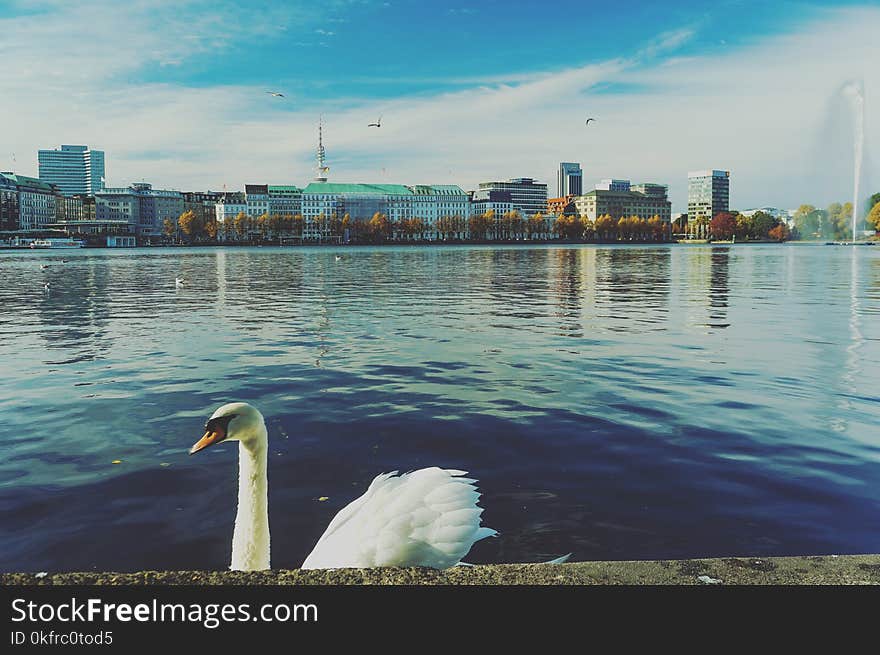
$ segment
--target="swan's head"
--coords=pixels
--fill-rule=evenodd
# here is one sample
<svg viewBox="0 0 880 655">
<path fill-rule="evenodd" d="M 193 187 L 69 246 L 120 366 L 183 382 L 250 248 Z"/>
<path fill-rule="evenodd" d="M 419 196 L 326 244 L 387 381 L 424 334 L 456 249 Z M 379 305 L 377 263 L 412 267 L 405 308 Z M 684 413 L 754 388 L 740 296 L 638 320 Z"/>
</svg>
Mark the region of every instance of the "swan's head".
<svg viewBox="0 0 880 655">
<path fill-rule="evenodd" d="M 212 445 L 226 441 L 235 440 L 248 444 L 252 443 L 261 438 L 265 439 L 265 424 L 262 414 L 254 407 L 244 402 L 234 402 L 219 407 L 205 424 L 205 435 L 189 449 L 191 455 Z"/>
</svg>

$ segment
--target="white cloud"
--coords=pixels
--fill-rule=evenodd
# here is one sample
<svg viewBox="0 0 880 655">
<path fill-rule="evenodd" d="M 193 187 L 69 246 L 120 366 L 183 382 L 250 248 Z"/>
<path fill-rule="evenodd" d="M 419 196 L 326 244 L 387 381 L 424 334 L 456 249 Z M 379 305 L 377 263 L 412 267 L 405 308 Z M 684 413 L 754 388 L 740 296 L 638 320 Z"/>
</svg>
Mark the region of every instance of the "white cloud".
<svg viewBox="0 0 880 655">
<path fill-rule="evenodd" d="M 473 85 L 463 90 L 381 101 L 337 97 L 332 104 L 266 103 L 265 89 L 245 86 L 190 87 L 168 84 L 132 84 L 126 79 L 148 62 L 169 67 L 225 46 L 241 33 L 227 30 L 229 16 L 204 15 L 201 29 L 159 29 L 163 14 L 94 11 L 82 17 L 61 7 L 51 20 L 29 18 L 0 21 L 0 33 L 13 36 L 0 44 L 0 55 L 21 62 L 0 70 L 0 89 L 11 91 L 0 104 L 0 124 L 16 126 L 4 134 L 0 168 L 5 170 L 14 151 L 21 173 L 36 173 L 36 149 L 64 143 L 85 143 L 107 150 L 108 184 L 144 179 L 175 189 L 239 188 L 246 182 L 305 183 L 311 178 L 317 117 L 323 111 L 331 178 L 346 181 L 453 182 L 472 189 L 481 180 L 530 175 L 549 182 L 552 194 L 558 161 L 581 161 L 588 183 L 607 176 L 669 183 L 676 209 L 684 209 L 688 169 L 731 168 L 734 206 L 821 204 L 848 198 L 851 188 L 851 141 L 841 103 L 828 101 L 848 78 L 864 78 L 870 111 L 872 90 L 880 87 L 880 45 L 880 9 L 837 10 L 793 33 L 708 55 L 672 56 L 694 33 L 693 26 L 662 35 L 631 60 L 615 60 L 567 70 L 486 79 L 469 74 L 459 80 Z M 108 43 L 78 37 L 79 20 L 89 20 Z M 868 151 L 880 152 L 876 131 L 869 135 Z M 379 114 L 384 116 L 381 130 L 365 128 Z M 270 21 L 251 29 L 279 29 L 279 21 Z M 597 116 L 597 123 L 584 127 L 586 115 Z"/>
</svg>

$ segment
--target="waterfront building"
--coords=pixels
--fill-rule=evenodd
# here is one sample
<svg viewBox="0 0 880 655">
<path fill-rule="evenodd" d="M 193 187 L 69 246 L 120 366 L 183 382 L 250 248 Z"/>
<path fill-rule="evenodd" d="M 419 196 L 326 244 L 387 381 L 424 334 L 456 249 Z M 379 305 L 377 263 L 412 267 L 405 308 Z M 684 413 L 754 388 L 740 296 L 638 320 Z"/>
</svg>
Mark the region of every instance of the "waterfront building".
<svg viewBox="0 0 880 655">
<path fill-rule="evenodd" d="M 560 197 L 548 199 L 548 213 L 553 216 L 566 215 L 576 215 L 578 212 L 575 202 L 576 195 L 571 194 Z"/>
<path fill-rule="evenodd" d="M 493 212 L 495 225 L 493 229 L 489 230 L 485 236 L 490 240 L 498 237 L 502 231 L 502 222 L 504 215 L 514 211 L 520 211 L 518 206 L 513 201 L 511 191 L 502 191 L 481 189 L 473 192 L 470 205 L 470 216 L 481 215 L 489 211 Z"/>
<path fill-rule="evenodd" d="M 574 199 L 578 215 L 593 222 L 600 216 L 608 215 L 614 218 L 637 216 L 646 220 L 658 215 L 664 223 L 671 223 L 671 203 L 668 199 L 668 186 L 659 184 L 645 183 L 631 186 L 628 180 L 606 180 L 600 185 L 606 188 L 599 188 Z"/>
<path fill-rule="evenodd" d="M 333 234 L 333 220 L 341 221 L 347 213 L 352 220 L 368 221 L 377 213 L 384 214 L 392 224 L 413 218 L 413 191 L 406 185 L 392 184 L 336 183 L 323 181 L 313 181 L 302 192 L 303 241 L 322 241 L 342 238 L 343 234 Z"/>
<path fill-rule="evenodd" d="M 223 193 L 214 206 L 215 212 L 215 217 L 218 225 L 217 238 L 220 241 L 230 240 L 235 238 L 234 222 L 237 216 L 242 213 L 247 214 L 247 204 L 245 194 L 241 192 L 232 192 L 230 193 Z"/>
<path fill-rule="evenodd" d="M 136 183 L 124 188 L 105 188 L 96 194 L 95 217 L 97 221 L 126 221 L 137 236 L 147 239 L 162 236 L 166 219 L 176 222 L 185 209 L 183 195 L 178 191 L 155 189 L 148 183 Z"/>
<path fill-rule="evenodd" d="M 547 213 L 547 185 L 536 181 L 531 178 L 512 178 L 505 182 L 499 181 L 479 183 L 478 192 L 505 191 L 510 193 L 511 201 L 516 209 L 526 218 L 537 213 Z"/>
<path fill-rule="evenodd" d="M 246 213 L 250 216 L 255 218 L 269 214 L 269 198 L 268 185 L 263 185 L 247 184 L 245 187 L 245 193 L 247 208 Z"/>
<path fill-rule="evenodd" d="M 630 181 L 625 179 L 603 179 L 595 186 L 595 190 L 621 192 L 626 192 L 630 191 Z"/>
<path fill-rule="evenodd" d="M 13 178 L 6 177 L 12 173 L 2 173 L 0 176 L 0 232 L 15 231 L 19 229 L 19 196 L 18 187 Z"/>
<path fill-rule="evenodd" d="M 293 185 L 267 185 L 268 196 L 269 200 L 269 214 L 283 216 L 296 216 L 301 214 L 302 210 L 302 189 Z"/>
<path fill-rule="evenodd" d="M 710 220 L 720 212 L 729 212 L 730 178 L 730 172 L 725 170 L 704 170 L 688 172 L 688 219 L 691 224 L 700 219 Z"/>
<path fill-rule="evenodd" d="M 573 196 L 581 195 L 583 191 L 582 182 L 582 171 L 579 163 L 565 162 L 561 162 L 559 166 L 557 185 L 558 197 Z"/>
<path fill-rule="evenodd" d="M 203 191 L 197 191 L 193 192 L 183 192 L 183 212 L 192 211 L 198 221 L 204 224 L 211 218 L 215 218 L 215 205 L 223 195 L 221 192 Z"/>
<path fill-rule="evenodd" d="M 412 204 L 412 216 L 422 220 L 425 228 L 423 233 L 413 237 L 431 240 L 439 239 L 438 221 L 443 218 L 459 218 L 462 225 L 469 215 L 470 211 L 470 205 L 468 196 L 458 185 L 415 185 L 409 187 L 413 193 Z"/>
<path fill-rule="evenodd" d="M 64 196 L 83 195 L 93 195 L 102 189 L 105 172 L 104 151 L 92 150 L 87 145 L 62 145 L 60 149 L 48 150 L 38 150 L 39 179 L 56 185 Z"/>
<path fill-rule="evenodd" d="M 11 197 L 17 195 L 17 225 L 11 229 L 31 231 L 45 229 L 47 225 L 57 222 L 59 211 L 60 192 L 56 186 L 39 179 L 12 173 L 1 173 L 0 178 L 4 179 L 3 185 L 6 190 L 7 204 L 7 215 L 16 204 L 16 200 Z M 9 215 L 4 223 L 11 225 L 13 221 Z M 10 191 L 14 185 L 16 192 Z"/>
</svg>

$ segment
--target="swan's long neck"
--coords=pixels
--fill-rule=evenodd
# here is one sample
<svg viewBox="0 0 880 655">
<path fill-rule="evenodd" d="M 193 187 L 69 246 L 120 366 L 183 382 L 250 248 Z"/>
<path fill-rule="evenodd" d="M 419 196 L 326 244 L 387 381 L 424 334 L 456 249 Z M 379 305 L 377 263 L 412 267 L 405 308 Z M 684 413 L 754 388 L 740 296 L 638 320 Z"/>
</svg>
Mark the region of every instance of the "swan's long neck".
<svg viewBox="0 0 880 655">
<path fill-rule="evenodd" d="M 264 570 L 270 568 L 270 538 L 268 521 L 267 438 L 265 426 L 261 426 L 262 433 L 259 438 L 239 443 L 239 479 L 238 508 L 233 537 L 231 570 Z"/>
</svg>

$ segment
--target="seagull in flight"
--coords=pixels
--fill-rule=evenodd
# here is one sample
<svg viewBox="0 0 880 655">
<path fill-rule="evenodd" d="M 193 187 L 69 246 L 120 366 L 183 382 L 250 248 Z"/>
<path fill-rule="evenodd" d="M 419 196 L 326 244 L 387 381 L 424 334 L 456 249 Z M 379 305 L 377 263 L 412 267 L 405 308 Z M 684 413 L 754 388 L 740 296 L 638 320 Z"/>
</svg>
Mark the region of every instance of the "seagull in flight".
<svg viewBox="0 0 880 655">
<path fill-rule="evenodd" d="M 382 116 L 380 115 L 379 119 L 374 123 L 372 123 L 368 124 L 368 127 L 375 127 L 380 128 L 381 126 L 381 122 Z"/>
<path fill-rule="evenodd" d="M 587 125 L 591 122 L 589 121 L 594 121 L 594 123 L 596 119 L 591 117 L 586 119 L 585 125 Z"/>
<path fill-rule="evenodd" d="M 265 92 L 275 97 L 279 97 L 283 98 L 285 97 L 283 93 L 271 91 L 267 91 Z"/>
</svg>

